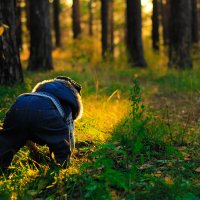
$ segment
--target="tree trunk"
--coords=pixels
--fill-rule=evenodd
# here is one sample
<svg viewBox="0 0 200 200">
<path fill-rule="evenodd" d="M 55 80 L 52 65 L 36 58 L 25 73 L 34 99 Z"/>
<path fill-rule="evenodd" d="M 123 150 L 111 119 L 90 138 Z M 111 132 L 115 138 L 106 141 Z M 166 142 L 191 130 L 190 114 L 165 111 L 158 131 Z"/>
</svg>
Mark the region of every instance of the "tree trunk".
<svg viewBox="0 0 200 200">
<path fill-rule="evenodd" d="M 142 26 L 141 7 L 141 1 L 139 0 L 126 0 L 127 5 L 126 18 L 127 33 L 126 36 L 126 43 L 129 56 L 129 60 L 131 64 L 132 63 L 133 66 L 145 67 L 147 65 L 145 60 L 144 57 L 143 49 L 142 36 Z"/>
<path fill-rule="evenodd" d="M 21 15 L 21 5 L 20 7 L 21 0 L 17 0 L 16 3 L 16 30 L 17 44 L 19 49 L 22 50 L 22 30 Z"/>
<path fill-rule="evenodd" d="M 25 0 L 25 4 L 26 4 L 25 8 L 26 16 L 26 25 L 28 30 L 30 31 L 30 0 Z"/>
<path fill-rule="evenodd" d="M 17 45 L 16 32 L 16 27 L 15 4 L 14 0 L 1 0 L 0 3 L 0 18 L 1 30 L 3 27 L 4 31 L 0 36 L 0 83 L 1 85 L 6 84 L 12 84 L 16 82 L 22 82 L 23 80 L 23 75 L 20 60 L 19 54 L 19 50 Z M 5 27 L 7 26 L 8 28 Z"/>
<path fill-rule="evenodd" d="M 81 33 L 81 21 L 80 17 L 81 19 L 80 6 L 80 1 L 78 0 L 73 0 L 72 12 L 73 28 L 73 35 L 74 39 L 75 39 L 79 37 Z"/>
<path fill-rule="evenodd" d="M 159 15 L 158 0 L 153 0 L 153 8 L 152 23 L 152 46 L 154 50 L 159 50 Z"/>
<path fill-rule="evenodd" d="M 164 45 L 168 45 L 169 43 L 169 30 L 170 14 L 170 4 L 169 0 L 161 0 L 160 3 L 161 1 L 160 5 L 161 3 L 161 9 L 162 23 L 163 33 L 163 37 Z"/>
<path fill-rule="evenodd" d="M 55 39 L 55 43 L 56 47 L 60 47 L 61 43 L 60 30 L 60 23 L 59 19 L 60 9 L 60 1 L 58 0 L 54 0 L 53 4 L 54 10 L 54 23 Z"/>
<path fill-rule="evenodd" d="M 108 20 L 109 24 L 108 28 L 109 38 L 108 36 L 109 51 L 111 52 L 111 56 L 113 57 L 114 51 L 114 5 L 113 1 L 115 0 L 109 0 L 108 3 L 108 11 L 109 9 L 108 16 Z"/>
<path fill-rule="evenodd" d="M 182 69 L 186 68 L 190 68 L 192 67 L 191 48 L 191 1 L 189 0 L 179 0 L 173 1 L 175 0 L 170 0 L 170 11 L 171 15 L 170 22 L 170 38 L 169 59 L 169 66 Z"/>
<path fill-rule="evenodd" d="M 93 34 L 93 0 L 89 0 L 88 4 L 89 14 L 89 35 L 92 36 Z"/>
<path fill-rule="evenodd" d="M 199 34 L 198 23 L 198 13 L 197 4 L 197 0 L 192 0 L 192 42 L 194 43 L 198 43 L 199 39 L 199 35 L 197 34 Z"/>
<path fill-rule="evenodd" d="M 53 68 L 52 59 L 52 54 L 51 56 L 52 50 L 51 33 L 50 22 L 49 5 L 49 1 L 47 0 L 36 0 L 28 2 L 30 3 L 30 34 L 31 40 L 30 45 L 30 55 L 28 69 L 31 70 L 46 70 L 51 69 Z"/>
<path fill-rule="evenodd" d="M 103 57 L 107 56 L 111 56 L 112 58 L 114 51 L 114 32 L 113 15 L 113 0 L 101 0 L 101 16 L 102 34 L 102 55 Z"/>
</svg>

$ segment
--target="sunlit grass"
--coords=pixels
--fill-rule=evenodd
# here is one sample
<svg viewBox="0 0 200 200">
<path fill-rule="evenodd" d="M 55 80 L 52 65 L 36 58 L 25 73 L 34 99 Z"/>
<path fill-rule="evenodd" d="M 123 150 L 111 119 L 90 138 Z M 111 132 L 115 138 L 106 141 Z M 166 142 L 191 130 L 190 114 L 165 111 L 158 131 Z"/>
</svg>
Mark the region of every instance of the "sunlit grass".
<svg viewBox="0 0 200 200">
<path fill-rule="evenodd" d="M 96 60 L 95 65 L 90 63 L 88 60 L 76 58 L 78 64 L 73 67 L 70 60 L 63 60 L 68 51 L 62 53 L 60 50 L 54 50 L 55 71 L 33 73 L 25 71 L 25 83 L 14 87 L 1 87 L 1 111 L 0 119 L 2 121 L 6 111 L 14 101 L 17 95 L 24 92 L 29 92 L 34 85 L 38 82 L 45 79 L 53 78 L 59 75 L 68 75 L 83 85 L 83 94 L 84 114 L 82 119 L 76 122 L 75 134 L 77 142 L 77 148 L 74 150 L 69 168 L 58 171 L 50 166 L 47 162 L 42 162 L 38 167 L 30 157 L 26 148 L 24 148 L 18 153 L 13 162 L 11 168 L 11 176 L 0 178 L 0 187 L 2 191 L 7 192 L 4 196 L 12 194 L 13 198 L 21 194 L 34 198 L 44 192 L 47 197 L 48 193 L 63 196 L 62 191 L 67 191 L 77 187 L 73 181 L 84 173 L 80 167 L 85 163 L 91 162 L 88 157 L 91 153 L 99 149 L 99 145 L 106 144 L 112 137 L 115 132 L 122 134 L 126 131 L 131 131 L 120 125 L 128 115 L 129 117 L 130 104 L 129 100 L 132 80 L 136 78 L 141 83 L 142 95 L 146 103 L 151 103 L 150 100 L 154 95 L 165 95 L 175 91 L 186 94 L 191 91 L 196 92 L 200 84 L 198 76 L 200 70 L 179 72 L 179 71 L 166 69 L 165 61 L 160 58 L 159 53 L 154 61 L 155 54 L 151 52 L 147 53 L 148 59 L 151 63 L 149 69 L 145 70 L 130 68 L 124 61 L 108 62 L 101 63 Z M 181 137 L 183 137 L 184 142 L 189 139 L 193 143 L 195 137 L 197 141 L 199 137 L 197 133 L 198 127 L 192 130 L 179 123 L 170 120 L 170 128 L 173 132 L 172 139 L 181 144 Z M 155 120 L 156 126 L 151 127 L 151 134 L 164 134 L 158 130 L 167 131 L 160 124 L 165 118 L 165 114 L 156 112 L 157 120 Z M 158 180 L 162 180 L 167 185 L 177 185 L 175 178 L 169 179 L 173 173 L 170 171 L 162 174 Z M 191 151 L 193 156 L 197 157 L 198 152 L 195 146 Z M 162 108 L 166 105 L 160 100 Z M 41 147 L 41 151 L 46 151 L 45 147 Z M 192 171 L 197 166 L 193 164 Z M 163 185 L 163 189 L 169 186 Z M 155 178 L 158 173 L 155 171 Z M 172 102 L 176 105 L 176 101 Z M 166 137 L 170 138 L 170 134 Z M 159 98 L 158 101 L 153 101 L 159 103 Z M 185 164 L 186 168 L 189 165 Z M 191 179 L 193 181 L 193 174 Z"/>
<path fill-rule="evenodd" d="M 129 108 L 129 101 L 125 99 L 117 99 L 120 97 L 113 97 L 108 103 L 108 98 L 104 98 L 98 99 L 95 97 L 90 97 L 85 99 L 84 102 L 84 107 L 85 113 L 84 111 L 83 119 L 79 122 L 77 122 L 77 136 L 78 140 L 85 141 L 90 140 L 88 141 L 97 142 L 104 142 L 112 135 L 110 135 L 114 130 L 114 129 L 119 122 L 127 115 Z"/>
<path fill-rule="evenodd" d="M 144 50 L 148 65 L 148 69 L 131 68 L 126 59 L 123 44 L 120 50 L 115 54 L 120 57 L 110 61 L 102 61 L 101 57 L 100 32 L 91 38 L 84 36 L 80 40 L 74 41 L 70 40 L 68 31 L 63 32 L 65 36 L 63 40 L 63 46 L 53 50 L 54 71 L 42 72 L 31 72 L 25 71 L 25 83 L 10 87 L 0 87 L 0 127 L 6 112 L 19 94 L 30 91 L 35 84 L 40 81 L 62 75 L 68 76 L 80 83 L 83 87 L 82 95 L 84 108 L 83 118 L 75 123 L 75 132 L 77 147 L 73 152 L 69 168 L 60 170 L 46 161 L 36 164 L 29 155 L 29 151 L 26 147 L 21 149 L 15 157 L 11 167 L 9 176 L 0 177 L 0 198 L 7 199 L 30 199 L 41 198 L 45 199 L 65 198 L 67 193 L 73 193 L 75 188 L 81 193 L 81 188 L 90 191 L 100 189 L 101 194 L 105 194 L 105 186 L 112 185 L 112 179 L 118 187 L 111 187 L 110 195 L 115 199 L 120 197 L 129 199 L 138 198 L 160 199 L 164 193 L 168 198 L 177 191 L 182 195 L 179 199 L 188 195 L 183 192 L 188 191 L 198 193 L 198 187 L 195 191 L 193 187 L 199 186 L 199 173 L 195 172 L 198 164 L 196 160 L 199 156 L 199 114 L 198 110 L 199 100 L 200 77 L 199 60 L 194 61 L 194 70 L 180 72 L 176 70 L 168 69 L 167 64 L 167 50 L 162 46 L 160 52 L 152 52 L 150 38 L 150 30 L 148 26 L 144 28 Z M 130 166 L 130 162 L 126 169 L 119 165 L 118 161 L 124 162 L 122 149 L 126 150 L 137 141 L 130 140 L 124 147 L 119 141 L 122 136 L 131 136 L 136 126 L 127 125 L 125 121 L 130 121 L 130 114 L 131 107 L 130 96 L 133 78 L 139 81 L 144 101 L 147 106 L 146 116 L 154 116 L 148 128 L 149 134 L 145 141 L 154 148 L 158 148 L 158 152 L 148 149 L 140 154 L 148 157 L 153 151 L 159 159 L 151 158 L 145 163 L 144 158 L 138 159 L 135 165 L 138 169 L 133 168 L 131 176 L 135 177 L 129 192 L 125 191 L 120 183 L 124 181 L 127 176 L 121 176 Z M 174 153 L 172 160 L 166 160 L 159 148 L 163 143 L 174 144 L 173 148 L 177 147 L 184 154 L 180 158 Z M 25 50 L 21 55 L 24 70 L 26 69 L 29 53 Z M 105 156 L 95 167 L 96 160 L 91 156 L 92 152 L 101 158 Z M 83 168 L 84 164 L 93 164 L 93 168 L 86 171 Z M 140 144 L 140 138 L 138 138 L 138 149 L 142 146 L 146 148 L 145 144 Z M 109 143 L 115 134 L 116 140 L 113 145 Z M 104 170 L 101 162 L 108 165 L 108 170 Z M 115 162 L 116 166 L 109 168 L 110 162 Z M 40 147 L 42 151 L 46 153 L 47 147 Z M 165 152 L 167 159 L 171 152 Z M 101 178 L 102 186 L 96 179 Z M 150 5 L 150 0 L 142 3 Z M 94 178 L 90 176 L 90 172 L 95 174 Z M 86 195 L 82 193 L 77 199 Z M 152 135 L 151 141 L 146 140 Z M 138 124 L 143 122 L 141 117 Z M 104 152 L 99 155 L 98 150 Z M 196 198 L 189 193 L 190 197 Z M 133 154 L 129 159 L 133 159 Z"/>
</svg>

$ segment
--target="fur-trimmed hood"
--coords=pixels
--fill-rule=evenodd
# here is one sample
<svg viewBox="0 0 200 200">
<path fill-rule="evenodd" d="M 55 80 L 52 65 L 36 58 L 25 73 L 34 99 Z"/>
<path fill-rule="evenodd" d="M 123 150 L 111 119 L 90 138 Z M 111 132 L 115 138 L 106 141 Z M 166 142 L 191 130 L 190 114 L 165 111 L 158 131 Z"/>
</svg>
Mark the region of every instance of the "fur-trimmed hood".
<svg viewBox="0 0 200 200">
<path fill-rule="evenodd" d="M 70 107 L 72 111 L 72 115 L 74 120 L 80 119 L 82 116 L 83 111 L 83 107 L 80 93 L 81 87 L 79 84 L 69 78 L 65 77 L 57 77 L 57 78 L 49 80 L 45 80 L 41 82 L 40 82 L 33 88 L 32 92 L 47 92 L 53 95 L 58 98 L 58 99 L 63 106 L 63 107 L 68 106 Z M 74 82 L 70 82 L 70 80 L 72 81 Z M 76 87 L 75 82 L 77 85 Z"/>
</svg>

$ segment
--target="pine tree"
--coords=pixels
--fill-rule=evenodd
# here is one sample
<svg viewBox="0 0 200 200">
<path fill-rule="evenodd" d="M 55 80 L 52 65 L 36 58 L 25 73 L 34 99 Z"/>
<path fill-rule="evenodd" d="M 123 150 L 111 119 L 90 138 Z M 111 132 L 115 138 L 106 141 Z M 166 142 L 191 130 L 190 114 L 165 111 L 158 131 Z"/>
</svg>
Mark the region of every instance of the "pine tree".
<svg viewBox="0 0 200 200">
<path fill-rule="evenodd" d="M 23 74 L 20 61 L 19 53 L 19 49 L 17 44 L 16 31 L 16 23 L 15 8 L 15 4 L 14 0 L 1 0 L 0 3 L 0 56 L 0 84 L 12 84 L 18 82 L 22 82 L 23 80 Z"/>
<path fill-rule="evenodd" d="M 170 0 L 170 37 L 169 58 L 169 66 L 182 69 L 186 68 L 190 68 L 192 67 L 191 48 L 191 0 Z"/>
<path fill-rule="evenodd" d="M 49 1 L 47 0 L 36 0 L 32 1 L 33 0 L 29 1 L 30 7 L 29 5 L 30 11 L 29 9 L 30 15 L 30 35 L 31 39 L 30 44 L 30 55 L 28 67 L 29 70 L 46 70 L 51 69 L 53 68 L 52 57 L 52 50 L 51 33 L 50 22 L 49 5 Z"/>
<path fill-rule="evenodd" d="M 141 7 L 141 1 L 139 0 L 126 0 L 127 5 L 126 18 L 127 33 L 126 36 L 126 43 L 129 56 L 129 60 L 131 64 L 132 63 L 133 66 L 145 67 L 147 65 L 145 60 L 144 57 L 143 49 L 142 36 L 142 26 Z"/>
</svg>

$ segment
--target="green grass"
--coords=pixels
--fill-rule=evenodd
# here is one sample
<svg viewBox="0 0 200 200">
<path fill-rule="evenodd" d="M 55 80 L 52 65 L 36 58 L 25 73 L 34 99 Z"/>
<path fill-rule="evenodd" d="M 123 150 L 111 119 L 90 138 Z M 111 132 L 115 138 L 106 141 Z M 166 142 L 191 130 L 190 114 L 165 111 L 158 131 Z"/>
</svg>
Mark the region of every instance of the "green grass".
<svg viewBox="0 0 200 200">
<path fill-rule="evenodd" d="M 0 176 L 0 199 L 62 199 L 100 199 L 152 199 L 187 200 L 200 198 L 200 174 L 198 170 L 200 163 L 199 159 L 200 153 L 200 128 L 198 107 L 199 103 L 200 71 L 196 66 L 194 70 L 181 72 L 174 70 L 168 70 L 160 64 L 157 67 L 150 52 L 148 55 L 152 65 L 147 69 L 129 68 L 126 62 L 99 62 L 89 61 L 82 55 L 67 64 L 60 59 L 55 60 L 57 67 L 55 71 L 32 73 L 25 71 L 25 83 L 10 87 L 0 86 L 0 123 L 2 124 L 6 112 L 15 100 L 18 95 L 24 92 L 30 92 L 33 86 L 38 82 L 45 79 L 53 78 L 59 75 L 68 75 L 83 85 L 83 91 L 84 114 L 82 119 L 76 123 L 77 147 L 73 155 L 68 169 L 59 169 L 46 159 L 38 164 L 29 156 L 29 151 L 26 146 L 20 150 L 15 157 L 9 170 L 9 175 Z M 78 61 L 77 67 L 70 67 L 71 63 Z M 45 152 L 49 149 L 40 146 L 41 151 Z M 140 84 L 132 83 L 132 79 L 137 79 Z"/>
</svg>

